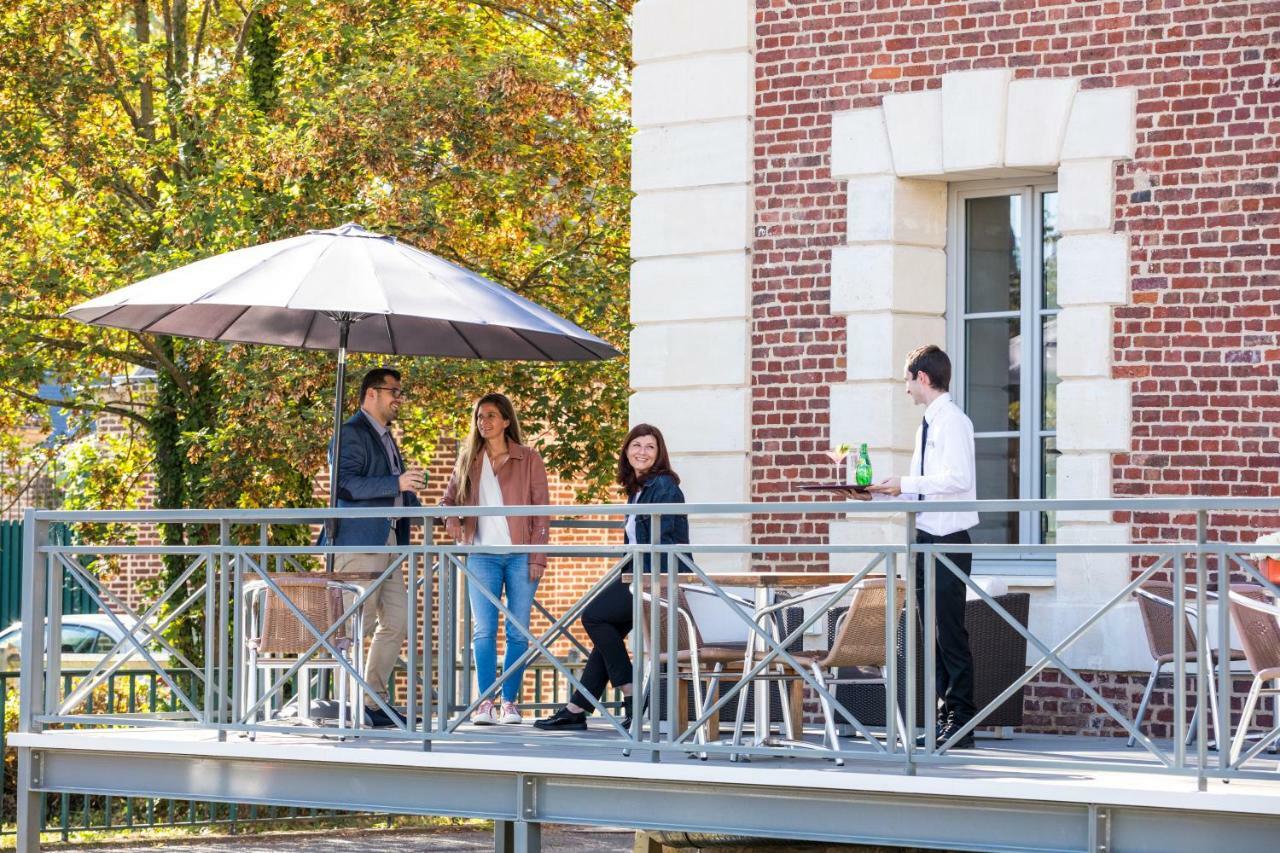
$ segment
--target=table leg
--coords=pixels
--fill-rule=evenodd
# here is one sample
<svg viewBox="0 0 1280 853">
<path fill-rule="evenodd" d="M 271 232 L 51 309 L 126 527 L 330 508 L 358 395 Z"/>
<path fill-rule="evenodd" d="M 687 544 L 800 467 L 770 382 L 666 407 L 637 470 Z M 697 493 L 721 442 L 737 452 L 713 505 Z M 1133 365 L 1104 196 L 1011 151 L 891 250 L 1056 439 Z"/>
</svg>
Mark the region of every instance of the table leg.
<svg viewBox="0 0 1280 853">
<path fill-rule="evenodd" d="M 754 711 L 753 715 L 754 729 L 754 742 L 757 746 L 766 744 L 769 738 L 771 726 L 770 713 L 769 680 L 764 677 L 759 677 L 755 680 L 754 689 Z M 757 613 L 767 606 L 768 602 L 767 588 L 763 586 L 756 586 L 754 593 L 754 604 Z M 751 641 L 756 641 L 754 633 Z M 764 676 L 767 670 L 760 675 Z"/>
</svg>

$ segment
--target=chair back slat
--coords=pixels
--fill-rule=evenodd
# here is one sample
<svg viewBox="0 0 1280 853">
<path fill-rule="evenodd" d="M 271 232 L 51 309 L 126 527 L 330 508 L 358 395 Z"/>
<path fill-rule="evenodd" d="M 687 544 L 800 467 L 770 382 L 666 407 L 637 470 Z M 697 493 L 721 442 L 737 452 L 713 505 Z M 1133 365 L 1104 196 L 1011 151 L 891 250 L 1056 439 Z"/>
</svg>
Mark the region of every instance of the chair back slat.
<svg viewBox="0 0 1280 853">
<path fill-rule="evenodd" d="M 820 662 L 822 667 L 884 667 L 887 659 L 886 636 L 886 624 L 896 624 L 900 613 L 905 604 L 905 584 L 896 580 L 895 613 L 887 614 L 887 585 L 884 578 L 868 578 L 855 587 L 852 599 L 837 628 L 833 644 L 825 659 Z"/>
<path fill-rule="evenodd" d="M 661 647 L 665 649 L 668 633 L 667 622 L 669 610 L 667 603 L 667 594 L 664 583 L 662 592 L 657 604 L 658 628 L 659 635 L 656 647 L 648 632 L 651 622 L 651 614 L 652 598 L 649 593 L 642 593 L 643 624 L 641 628 L 649 648 Z M 677 615 L 676 619 L 677 639 L 677 651 L 687 651 L 696 646 L 700 648 L 703 644 L 695 622 L 693 628 L 693 637 L 689 633 L 688 624 L 693 622 L 692 617 L 687 621 Z M 691 611 L 683 589 L 677 589 L 677 609 L 687 614 Z"/>
<path fill-rule="evenodd" d="M 1152 581 L 1142 584 L 1141 590 L 1150 595 L 1135 593 L 1152 657 L 1157 659 L 1174 653 L 1174 589 L 1172 583 Z M 1195 635 L 1191 627 L 1190 621 L 1184 612 L 1181 620 L 1185 634 L 1185 649 L 1193 654 L 1197 648 Z"/>
<path fill-rule="evenodd" d="M 1273 613 L 1253 608 L 1235 599 L 1237 595 L 1269 605 L 1274 601 L 1261 586 L 1250 584 L 1231 585 L 1230 613 L 1251 670 L 1254 674 L 1280 667 L 1280 623 Z"/>
<path fill-rule="evenodd" d="M 261 655 L 295 655 L 305 653 L 318 639 L 294 614 L 279 594 L 268 588 L 262 591 L 263 598 L 259 636 L 249 639 Z M 282 592 L 314 627 L 322 634 L 338 621 L 344 611 L 342 590 L 325 576 L 282 574 L 276 574 L 271 577 Z M 336 648 L 344 648 L 349 641 L 343 625 L 330 638 Z"/>
</svg>

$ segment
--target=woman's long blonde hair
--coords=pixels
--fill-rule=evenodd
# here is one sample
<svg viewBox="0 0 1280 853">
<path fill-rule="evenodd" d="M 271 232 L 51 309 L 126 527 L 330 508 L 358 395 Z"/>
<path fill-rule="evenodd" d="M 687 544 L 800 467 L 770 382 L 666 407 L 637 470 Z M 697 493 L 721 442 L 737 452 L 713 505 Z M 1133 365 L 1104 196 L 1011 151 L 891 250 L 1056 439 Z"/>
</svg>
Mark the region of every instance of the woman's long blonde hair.
<svg viewBox="0 0 1280 853">
<path fill-rule="evenodd" d="M 504 394 L 494 392 L 484 395 L 474 404 L 469 435 L 461 444 L 452 476 L 457 486 L 457 500 L 459 504 L 465 504 L 472 493 L 473 485 L 470 480 L 471 467 L 477 453 L 482 451 L 485 441 L 478 430 L 477 417 L 481 406 L 487 404 L 495 406 L 508 424 L 504 432 L 508 441 L 523 445 L 522 435 L 518 419 L 511 401 Z"/>
</svg>

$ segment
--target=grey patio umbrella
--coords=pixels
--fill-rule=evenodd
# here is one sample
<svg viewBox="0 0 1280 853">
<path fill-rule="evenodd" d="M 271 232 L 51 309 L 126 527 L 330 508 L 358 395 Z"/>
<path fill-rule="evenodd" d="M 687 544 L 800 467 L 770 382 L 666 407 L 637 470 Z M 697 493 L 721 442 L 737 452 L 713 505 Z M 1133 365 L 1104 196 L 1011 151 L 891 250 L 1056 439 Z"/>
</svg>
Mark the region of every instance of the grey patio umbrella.
<svg viewBox="0 0 1280 853">
<path fill-rule="evenodd" d="M 94 325 L 218 341 L 338 351 L 334 412 L 334 458 L 338 455 L 347 351 L 500 360 L 577 361 L 609 359 L 621 354 L 605 341 L 482 276 L 390 237 L 352 223 L 210 257 L 108 293 L 70 309 L 64 315 Z M 336 465 L 331 465 L 330 504 L 336 501 Z"/>
</svg>

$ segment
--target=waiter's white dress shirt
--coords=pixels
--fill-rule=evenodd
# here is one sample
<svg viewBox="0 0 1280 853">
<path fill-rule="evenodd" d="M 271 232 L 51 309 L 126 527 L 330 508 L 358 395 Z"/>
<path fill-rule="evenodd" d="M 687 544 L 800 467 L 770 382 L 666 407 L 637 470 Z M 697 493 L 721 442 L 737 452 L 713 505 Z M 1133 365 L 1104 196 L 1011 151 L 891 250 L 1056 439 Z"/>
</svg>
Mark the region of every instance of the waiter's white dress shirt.
<svg viewBox="0 0 1280 853">
<path fill-rule="evenodd" d="M 927 447 L 923 448 L 924 470 L 921 474 L 921 445 L 922 427 L 917 427 L 910 472 L 901 477 L 901 489 L 905 497 L 923 496 L 927 501 L 976 501 L 976 477 L 974 431 L 971 419 L 953 402 L 950 393 L 943 393 L 927 406 L 923 417 L 928 424 Z M 916 517 L 917 528 L 938 537 L 972 528 L 980 522 L 977 512 L 921 512 Z"/>
</svg>

